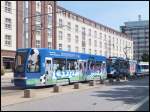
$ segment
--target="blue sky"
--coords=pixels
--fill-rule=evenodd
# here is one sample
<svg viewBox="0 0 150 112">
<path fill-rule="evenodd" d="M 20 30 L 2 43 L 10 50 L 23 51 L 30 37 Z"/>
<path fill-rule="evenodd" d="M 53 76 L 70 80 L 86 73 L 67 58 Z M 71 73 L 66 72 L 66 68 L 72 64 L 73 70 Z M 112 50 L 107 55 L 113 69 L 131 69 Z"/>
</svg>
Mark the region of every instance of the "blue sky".
<svg viewBox="0 0 150 112">
<path fill-rule="evenodd" d="M 124 24 L 124 22 L 131 21 L 139 20 L 138 19 L 138 15 L 141 14 L 142 18 L 142 20 L 149 20 L 149 2 L 147 1 L 58 1 L 57 4 L 65 8 L 78 14 L 93 20 L 102 24 L 110 27 L 117 30 L 120 30 L 120 26 Z"/>
</svg>

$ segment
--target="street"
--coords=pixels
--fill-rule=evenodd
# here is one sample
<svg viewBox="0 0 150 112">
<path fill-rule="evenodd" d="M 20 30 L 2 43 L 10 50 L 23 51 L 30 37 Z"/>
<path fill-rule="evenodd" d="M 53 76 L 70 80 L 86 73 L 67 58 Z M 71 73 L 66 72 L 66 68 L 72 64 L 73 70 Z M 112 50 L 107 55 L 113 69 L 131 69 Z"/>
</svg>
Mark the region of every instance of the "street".
<svg viewBox="0 0 150 112">
<path fill-rule="evenodd" d="M 98 87 L 80 91 L 76 92 L 70 92 L 62 94 L 59 94 L 45 98 L 38 99 L 30 101 L 27 101 L 20 103 L 4 106 L 2 106 L 2 110 L 18 110 L 28 110 L 26 111 L 33 110 L 53 110 L 60 111 L 65 110 L 63 111 L 73 110 L 80 111 L 84 110 L 91 111 L 103 111 L 107 110 L 107 111 L 132 110 L 133 112 L 133 109 L 139 111 L 148 111 L 149 109 L 149 76 L 146 77 L 137 79 L 132 81 L 116 82 L 112 85 L 107 85 L 101 86 L 101 85 Z M 139 102 L 143 102 L 144 99 L 144 103 L 142 104 Z"/>
</svg>

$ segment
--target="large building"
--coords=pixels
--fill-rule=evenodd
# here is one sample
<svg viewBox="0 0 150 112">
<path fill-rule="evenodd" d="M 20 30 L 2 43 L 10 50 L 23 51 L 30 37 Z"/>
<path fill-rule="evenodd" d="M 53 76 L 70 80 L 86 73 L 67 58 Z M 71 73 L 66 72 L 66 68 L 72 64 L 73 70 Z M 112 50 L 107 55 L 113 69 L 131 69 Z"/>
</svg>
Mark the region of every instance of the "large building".
<svg viewBox="0 0 150 112">
<path fill-rule="evenodd" d="M 125 22 L 125 26 L 121 26 L 121 28 L 122 32 L 127 34 L 132 38 L 130 39 L 134 39 L 133 40 L 134 45 L 133 43 L 134 56 L 133 54 L 135 60 L 141 60 L 141 55 L 142 57 L 143 53 L 145 53 L 149 54 L 149 21 L 147 20 L 144 21 L 140 19 L 140 18 L 139 16 L 139 21 L 133 21 Z"/>
<path fill-rule="evenodd" d="M 58 49 L 68 51 L 85 53 L 92 54 L 102 55 L 107 57 L 112 56 L 124 57 L 125 58 L 126 56 L 124 52 L 125 48 L 130 47 L 129 51 L 128 49 L 127 57 L 131 59 L 133 58 L 133 42 L 131 38 L 125 34 L 120 32 L 101 24 L 84 17 L 63 8 L 55 4 L 57 3 L 53 1 L 17 1 L 16 4 L 16 11 L 17 15 L 16 30 L 17 30 L 16 37 L 16 42 L 17 48 L 24 48 L 33 47 L 37 48 L 44 47 L 52 49 Z"/>
<path fill-rule="evenodd" d="M 61 49 L 61 50 L 77 52 L 92 54 L 102 55 L 107 57 L 112 56 L 122 57 L 126 58 L 125 51 L 127 47 L 130 47 L 129 51 L 128 49 L 127 57 L 131 59 L 134 57 L 132 57 L 133 53 L 133 41 L 125 34 L 120 32 L 101 24 L 84 17 L 77 14 L 73 12 L 67 10 L 59 6 L 57 6 L 57 12 L 63 12 L 57 14 L 57 26 L 59 26 L 57 29 L 57 49 Z"/>
<path fill-rule="evenodd" d="M 5 69 L 10 70 L 11 70 L 12 67 L 14 63 L 13 63 L 15 58 L 16 44 L 16 2 L 14 1 L 1 1 L 1 66 L 5 66 Z"/>
</svg>

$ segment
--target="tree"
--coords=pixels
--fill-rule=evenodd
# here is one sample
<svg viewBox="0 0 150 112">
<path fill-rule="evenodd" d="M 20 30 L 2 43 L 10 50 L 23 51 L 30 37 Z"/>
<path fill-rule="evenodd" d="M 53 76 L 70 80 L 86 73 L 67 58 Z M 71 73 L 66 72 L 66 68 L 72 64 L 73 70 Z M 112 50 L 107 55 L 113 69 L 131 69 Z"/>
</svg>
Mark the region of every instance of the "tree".
<svg viewBox="0 0 150 112">
<path fill-rule="evenodd" d="M 149 62 L 149 54 L 145 53 L 143 53 L 143 55 L 141 57 L 142 61 L 147 62 Z"/>
</svg>

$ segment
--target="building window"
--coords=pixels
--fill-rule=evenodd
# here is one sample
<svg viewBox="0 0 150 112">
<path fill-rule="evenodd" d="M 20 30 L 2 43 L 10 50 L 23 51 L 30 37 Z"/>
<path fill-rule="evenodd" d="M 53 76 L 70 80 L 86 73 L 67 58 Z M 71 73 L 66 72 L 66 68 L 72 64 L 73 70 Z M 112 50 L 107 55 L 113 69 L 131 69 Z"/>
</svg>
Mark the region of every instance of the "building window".
<svg viewBox="0 0 150 112">
<path fill-rule="evenodd" d="M 39 24 L 36 25 L 36 30 L 41 30 L 41 25 Z"/>
<path fill-rule="evenodd" d="M 5 18 L 5 29 L 7 29 L 11 30 L 12 28 L 11 19 L 9 18 Z"/>
<path fill-rule="evenodd" d="M 28 5 L 29 7 L 28 2 L 29 1 L 24 1 L 25 5 L 25 8 L 28 9 Z"/>
<path fill-rule="evenodd" d="M 63 26 L 62 19 L 59 19 L 59 27 L 62 27 Z"/>
<path fill-rule="evenodd" d="M 38 37 L 42 36 L 40 35 L 41 33 L 42 32 L 37 30 L 36 32 L 36 36 L 40 36 Z"/>
<path fill-rule="evenodd" d="M 71 47 L 72 46 L 68 45 L 68 51 L 71 51 Z"/>
<path fill-rule="evenodd" d="M 84 41 L 82 41 L 82 47 L 86 47 L 86 42 Z"/>
<path fill-rule="evenodd" d="M 12 5 L 10 1 L 5 1 L 5 12 L 8 13 L 12 13 L 12 6 L 10 5 Z"/>
<path fill-rule="evenodd" d="M 77 35 L 75 37 L 75 42 L 78 43 L 79 41 L 79 39 Z"/>
<path fill-rule="evenodd" d="M 97 38 L 97 31 L 94 32 L 94 37 Z"/>
<path fill-rule="evenodd" d="M 52 25 L 51 27 L 52 23 L 52 6 L 50 5 L 48 5 L 48 17 L 47 15 L 48 19 L 48 28 L 50 28 L 51 30 Z"/>
<path fill-rule="evenodd" d="M 59 31 L 59 40 L 62 40 L 62 31 Z"/>
<path fill-rule="evenodd" d="M 94 41 L 95 47 L 97 47 L 97 40 Z"/>
<path fill-rule="evenodd" d="M 102 33 L 99 33 L 99 38 L 102 39 Z"/>
<path fill-rule="evenodd" d="M 5 35 L 5 46 L 7 46 L 11 47 L 12 45 L 12 40 L 11 35 Z"/>
<path fill-rule="evenodd" d="M 36 1 L 36 11 L 40 11 L 41 13 L 41 1 Z"/>
<path fill-rule="evenodd" d="M 41 44 L 40 46 L 40 40 L 36 40 L 36 48 L 40 48 Z"/>
<path fill-rule="evenodd" d="M 107 38 L 105 33 L 104 36 L 104 41 L 106 41 L 106 37 Z"/>
<path fill-rule="evenodd" d="M 52 36 L 52 30 L 50 28 L 47 33 L 48 33 L 48 38 L 51 38 Z"/>
<path fill-rule="evenodd" d="M 100 40 L 99 47 L 102 48 L 102 42 Z"/>
<path fill-rule="evenodd" d="M 62 50 L 62 44 L 59 44 L 59 50 Z"/>
<path fill-rule="evenodd" d="M 75 52 L 78 52 L 79 51 L 77 46 L 76 48 L 75 46 Z"/>
<path fill-rule="evenodd" d="M 36 22 L 41 22 L 41 16 L 40 15 L 41 13 L 36 11 Z"/>
<path fill-rule="evenodd" d="M 67 24 L 67 28 L 70 32 L 71 28 L 71 23 L 69 21 Z"/>
<path fill-rule="evenodd" d="M 91 36 L 91 29 L 89 29 L 89 31 L 88 35 Z"/>
<path fill-rule="evenodd" d="M 68 42 L 71 42 L 71 34 L 67 34 L 67 38 Z"/>
<path fill-rule="evenodd" d="M 52 25 L 52 15 L 50 14 L 48 14 L 48 25 Z"/>
<path fill-rule="evenodd" d="M 51 47 L 52 43 L 50 42 L 48 42 L 48 48 L 51 49 Z"/>
<path fill-rule="evenodd" d="M 82 30 L 82 36 L 85 36 L 85 27 L 83 27 Z"/>
<path fill-rule="evenodd" d="M 75 25 L 75 32 L 78 32 L 78 25 Z"/>
<path fill-rule="evenodd" d="M 52 16 L 52 6 L 50 5 L 48 5 L 48 14 L 49 12 Z"/>
<path fill-rule="evenodd" d="M 89 46 L 91 46 L 91 39 L 89 39 Z"/>
</svg>

